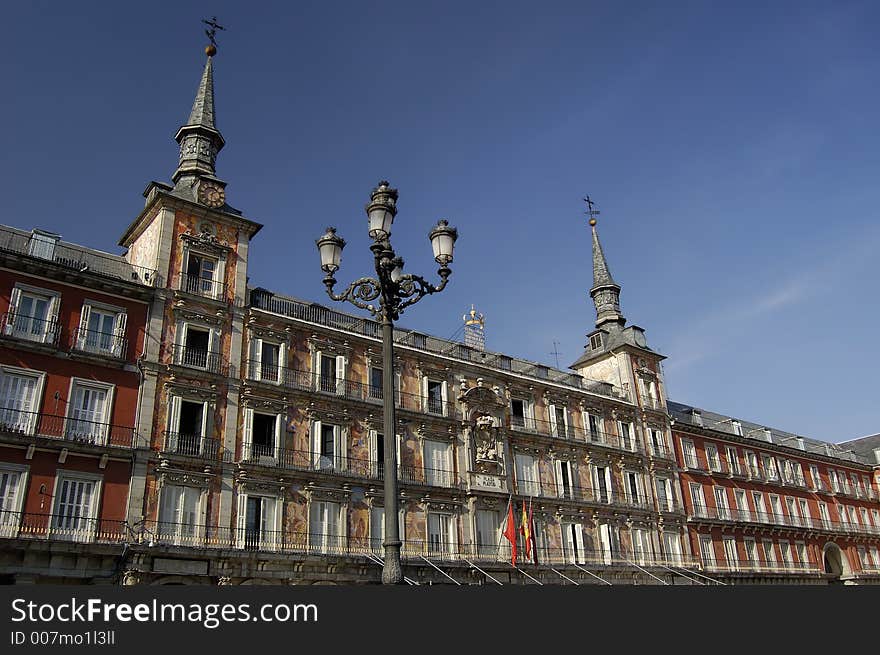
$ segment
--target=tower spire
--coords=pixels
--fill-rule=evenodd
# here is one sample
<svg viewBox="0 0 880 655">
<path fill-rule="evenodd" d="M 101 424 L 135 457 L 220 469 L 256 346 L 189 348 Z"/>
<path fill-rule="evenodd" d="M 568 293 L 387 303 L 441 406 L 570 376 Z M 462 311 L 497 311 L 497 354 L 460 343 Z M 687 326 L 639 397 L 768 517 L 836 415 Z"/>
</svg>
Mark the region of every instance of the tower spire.
<svg viewBox="0 0 880 655">
<path fill-rule="evenodd" d="M 207 59 L 187 123 L 179 128 L 174 140 L 180 144 L 179 163 L 177 168 L 171 180 L 179 187 L 181 179 L 215 175 L 215 162 L 217 154 L 224 146 L 225 142 L 215 123 L 213 72 L 213 58 L 217 51 L 214 39 L 214 30 L 223 28 L 215 24 L 211 30 L 206 30 L 212 43 L 205 48 Z"/>
<path fill-rule="evenodd" d="M 597 314 L 596 327 L 601 327 L 608 323 L 615 323 L 622 327 L 626 321 L 622 315 L 620 309 L 619 299 L 621 288 L 614 280 L 609 269 L 599 238 L 596 227 L 597 221 L 595 217 L 600 212 L 593 209 L 594 204 L 588 195 L 584 200 L 588 207 L 589 225 L 591 226 L 592 236 L 593 287 L 589 291 L 595 305 Z"/>
</svg>

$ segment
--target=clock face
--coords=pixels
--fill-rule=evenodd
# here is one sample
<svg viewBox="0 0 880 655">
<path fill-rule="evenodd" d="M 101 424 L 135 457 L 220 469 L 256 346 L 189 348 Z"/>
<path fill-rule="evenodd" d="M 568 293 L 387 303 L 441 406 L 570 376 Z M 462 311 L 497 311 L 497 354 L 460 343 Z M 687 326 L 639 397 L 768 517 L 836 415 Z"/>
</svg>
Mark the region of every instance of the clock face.
<svg viewBox="0 0 880 655">
<path fill-rule="evenodd" d="M 214 183 L 207 182 L 203 182 L 199 185 L 198 194 L 198 198 L 201 203 L 209 207 L 214 208 L 221 207 L 225 202 L 225 192 L 222 187 Z"/>
</svg>

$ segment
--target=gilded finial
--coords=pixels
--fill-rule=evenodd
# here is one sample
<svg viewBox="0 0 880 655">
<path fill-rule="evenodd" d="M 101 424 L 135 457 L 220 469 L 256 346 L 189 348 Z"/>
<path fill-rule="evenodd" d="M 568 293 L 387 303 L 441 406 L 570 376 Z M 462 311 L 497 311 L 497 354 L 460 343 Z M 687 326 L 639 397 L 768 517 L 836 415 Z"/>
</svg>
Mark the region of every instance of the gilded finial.
<svg viewBox="0 0 880 655">
<path fill-rule="evenodd" d="M 201 21 L 210 27 L 204 31 L 211 43 L 204 49 L 207 56 L 212 57 L 216 54 L 217 50 L 215 37 L 217 30 L 225 30 L 226 28 L 221 26 L 217 21 L 216 16 L 213 16 L 210 21 L 204 19 Z"/>
</svg>

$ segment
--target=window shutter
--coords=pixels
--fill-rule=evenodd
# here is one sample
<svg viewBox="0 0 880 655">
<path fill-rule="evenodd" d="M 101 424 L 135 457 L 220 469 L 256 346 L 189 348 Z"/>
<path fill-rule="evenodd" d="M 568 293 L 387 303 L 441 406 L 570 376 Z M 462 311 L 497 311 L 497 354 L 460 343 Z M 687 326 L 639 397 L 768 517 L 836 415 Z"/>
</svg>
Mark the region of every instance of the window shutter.
<svg viewBox="0 0 880 655">
<path fill-rule="evenodd" d="M 421 379 L 421 385 L 422 405 L 423 403 L 422 411 L 428 412 L 428 378 L 423 375 Z"/>
<path fill-rule="evenodd" d="M 337 425 L 334 428 L 334 459 L 333 468 L 339 470 L 345 470 L 345 463 L 347 458 L 348 426 L 344 427 Z"/>
<path fill-rule="evenodd" d="M 448 382 L 444 380 L 441 385 L 441 396 L 442 406 L 441 413 L 445 416 L 449 416 L 448 391 Z"/>
<path fill-rule="evenodd" d="M 112 354 L 118 357 L 123 355 L 123 347 L 125 340 L 127 321 L 127 316 L 126 312 L 120 312 L 116 317 L 114 329 L 114 334 L 115 338 L 112 348 Z"/>
<path fill-rule="evenodd" d="M 80 318 L 79 329 L 77 334 L 76 345 L 77 349 L 83 350 L 87 342 L 87 333 L 91 308 L 90 304 L 84 303 L 82 307 Z"/>
<path fill-rule="evenodd" d="M 58 321 L 58 315 L 60 308 L 60 297 L 53 294 L 50 298 L 46 317 L 47 323 L 46 328 L 43 334 L 43 342 L 50 342 L 54 340 L 56 333 Z"/>
<path fill-rule="evenodd" d="M 181 398 L 178 396 L 171 396 L 169 404 L 167 436 L 165 446 L 166 450 L 176 451 L 178 443 L 179 422 L 180 418 Z"/>
<path fill-rule="evenodd" d="M 373 466 L 381 467 L 382 463 L 377 461 L 378 455 L 378 450 L 377 446 L 378 434 L 377 430 L 371 429 L 369 432 L 369 448 L 370 446 L 369 454 L 371 466 L 371 474 L 372 472 Z"/>
<path fill-rule="evenodd" d="M 262 352 L 262 339 L 254 338 L 251 341 L 251 377 L 256 380 L 261 380 L 262 378 L 261 360 Z"/>
<path fill-rule="evenodd" d="M 288 355 L 288 349 L 287 342 L 285 341 L 280 344 L 279 349 L 277 367 L 277 374 L 274 382 L 282 383 L 292 378 L 286 378 L 288 365 L 287 359 Z"/>
<path fill-rule="evenodd" d="M 4 330 L 6 335 L 12 334 L 16 320 L 16 315 L 20 306 L 21 290 L 15 286 L 11 292 L 8 313 Z"/>
<path fill-rule="evenodd" d="M 552 436 L 557 436 L 558 433 L 557 430 L 556 409 L 555 404 L 550 404 L 548 407 L 550 430 Z"/>
<path fill-rule="evenodd" d="M 252 433 L 254 413 L 252 408 L 246 407 L 243 412 L 243 424 L 242 429 L 243 437 L 244 459 L 251 459 L 253 452 Z"/>
<path fill-rule="evenodd" d="M 345 357 L 340 355 L 341 356 L 336 356 L 336 391 L 337 395 L 345 395 L 346 392 L 345 385 L 346 374 L 345 369 Z"/>
<path fill-rule="evenodd" d="M 320 469 L 321 445 L 321 421 L 315 421 L 312 422 L 311 441 L 310 449 L 312 453 L 312 461 L 313 465 L 316 469 Z"/>
<path fill-rule="evenodd" d="M 245 545 L 246 523 L 247 495 L 240 490 L 239 492 L 237 506 L 237 525 L 236 546 L 243 549 Z"/>
<path fill-rule="evenodd" d="M 315 353 L 313 367 L 313 381 L 314 389 L 320 391 L 321 389 L 321 379 L 322 359 L 323 355 L 321 350 L 317 350 Z"/>
<path fill-rule="evenodd" d="M 161 498 L 159 516 L 160 523 L 176 523 L 175 508 L 175 487 L 170 485 L 162 485 L 160 492 Z M 162 533 L 166 531 L 171 531 L 166 527 L 160 529 L 160 539 Z"/>
<path fill-rule="evenodd" d="M 560 498 L 564 495 L 563 478 L 562 461 L 557 459 L 555 463 L 556 480 L 557 494 Z"/>
<path fill-rule="evenodd" d="M 583 527 L 581 524 L 574 524 L 575 532 L 575 543 L 577 555 L 577 559 L 576 563 L 581 564 L 586 563 L 586 556 L 584 544 Z"/>
<path fill-rule="evenodd" d="M 270 550 L 274 550 L 277 542 L 277 511 L 279 503 L 277 503 L 275 498 L 264 497 L 262 500 L 261 529 L 262 543 L 264 547 Z"/>
</svg>

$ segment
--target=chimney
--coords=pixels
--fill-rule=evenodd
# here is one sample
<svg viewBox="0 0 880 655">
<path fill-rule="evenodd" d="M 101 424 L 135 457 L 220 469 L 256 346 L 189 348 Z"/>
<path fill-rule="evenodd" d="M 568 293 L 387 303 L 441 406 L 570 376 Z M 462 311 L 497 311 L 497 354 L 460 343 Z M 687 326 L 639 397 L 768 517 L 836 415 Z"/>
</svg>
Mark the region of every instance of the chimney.
<svg viewBox="0 0 880 655">
<path fill-rule="evenodd" d="M 692 409 L 692 415 L 693 423 L 698 426 L 702 427 L 703 425 L 702 416 L 700 410 L 696 409 Z"/>
<path fill-rule="evenodd" d="M 768 428 L 763 428 L 763 431 L 764 437 L 766 441 L 771 443 L 773 442 L 772 435 L 772 431 Z"/>
<path fill-rule="evenodd" d="M 796 437 L 796 439 L 797 447 L 801 450 L 805 450 L 805 443 L 804 438 L 800 437 Z"/>
<path fill-rule="evenodd" d="M 472 306 L 470 312 L 464 315 L 463 319 L 465 323 L 464 328 L 464 343 L 471 348 L 481 352 L 485 350 L 484 319 L 483 315 L 477 313 L 473 305 Z"/>
<path fill-rule="evenodd" d="M 873 450 L 874 456 L 877 463 L 880 464 L 880 448 L 877 448 Z"/>
</svg>

